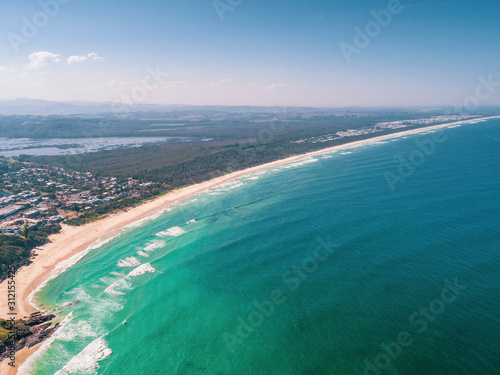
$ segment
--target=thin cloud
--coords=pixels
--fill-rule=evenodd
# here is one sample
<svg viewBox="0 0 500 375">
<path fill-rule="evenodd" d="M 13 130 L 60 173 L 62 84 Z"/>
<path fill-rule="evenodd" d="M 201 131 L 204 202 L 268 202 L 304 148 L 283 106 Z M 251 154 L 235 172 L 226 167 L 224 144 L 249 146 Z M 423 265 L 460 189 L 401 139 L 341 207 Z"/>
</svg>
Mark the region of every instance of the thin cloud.
<svg viewBox="0 0 500 375">
<path fill-rule="evenodd" d="M 99 54 L 92 52 L 88 54 L 80 56 L 77 55 L 71 56 L 67 59 L 68 64 L 72 64 L 85 62 L 89 60 L 102 60 L 103 58 L 97 55 Z"/>
<path fill-rule="evenodd" d="M 277 89 L 289 87 L 291 86 L 289 84 L 281 83 L 262 84 L 257 82 L 253 82 L 249 84 L 249 87 L 254 88 L 261 90 L 265 92 L 271 92 Z M 293 85 L 296 86 L 296 85 L 297 84 Z"/>
<path fill-rule="evenodd" d="M 269 85 L 265 87 L 264 86 L 264 91 L 268 92 L 273 91 L 276 89 L 288 87 L 289 85 L 282 83 L 273 83 Z"/>
<path fill-rule="evenodd" d="M 216 81 L 209 82 L 209 83 L 202 86 L 203 89 L 213 89 L 227 85 L 225 84 L 233 81 L 233 79 L 231 78 L 223 78 L 222 80 Z"/>
<path fill-rule="evenodd" d="M 51 63 L 56 63 L 60 61 L 60 55 L 45 51 L 41 51 L 33 53 L 29 56 L 30 62 L 23 67 L 28 70 L 32 70 L 47 66 Z"/>
</svg>

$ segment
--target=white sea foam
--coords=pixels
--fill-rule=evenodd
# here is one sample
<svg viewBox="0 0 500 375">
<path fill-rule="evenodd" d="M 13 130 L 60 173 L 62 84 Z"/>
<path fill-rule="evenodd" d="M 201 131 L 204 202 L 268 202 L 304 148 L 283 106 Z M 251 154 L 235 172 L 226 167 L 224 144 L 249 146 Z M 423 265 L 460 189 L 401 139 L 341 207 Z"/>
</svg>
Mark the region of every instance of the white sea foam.
<svg viewBox="0 0 500 375">
<path fill-rule="evenodd" d="M 147 252 L 151 252 L 157 249 L 164 247 L 167 244 L 163 241 L 159 240 L 154 240 L 150 242 L 143 250 Z"/>
<path fill-rule="evenodd" d="M 107 288 L 106 288 L 104 292 L 111 295 L 118 296 L 125 295 L 125 293 L 121 290 L 125 289 L 127 290 L 131 288 L 132 284 L 123 278 L 113 283 Z"/>
<path fill-rule="evenodd" d="M 59 333 L 59 331 L 63 330 L 66 325 L 70 322 L 72 317 L 72 313 L 71 313 L 63 320 L 58 328 L 51 337 L 44 341 L 40 347 L 35 353 L 28 357 L 26 361 L 19 367 L 17 374 L 20 375 L 28 375 L 34 372 L 33 366 L 39 359 L 47 350 L 53 343 Z"/>
<path fill-rule="evenodd" d="M 31 293 L 28 297 L 28 301 L 35 309 L 39 310 L 43 310 L 41 307 L 37 306 L 34 300 L 34 296 L 47 285 L 47 283 L 58 276 L 64 272 L 69 268 L 81 260 L 86 255 L 91 251 L 96 249 L 108 243 L 113 240 L 117 236 L 113 236 L 104 240 L 98 240 L 92 244 L 86 249 L 76 254 L 70 258 L 57 264 L 48 279 L 46 280 L 35 289 Z"/>
<path fill-rule="evenodd" d="M 111 288 L 111 286 L 109 287 L 104 291 L 107 293 L 111 295 L 117 296 L 121 296 L 125 295 L 125 293 L 120 291 L 117 291 Z"/>
<path fill-rule="evenodd" d="M 74 296 L 71 302 L 82 301 L 88 301 L 92 298 L 91 297 L 85 290 L 85 289 L 81 287 L 78 287 L 66 292 L 63 293 L 65 294 Z"/>
<path fill-rule="evenodd" d="M 157 233 L 156 236 L 163 237 L 169 236 L 176 237 L 186 233 L 183 229 L 177 226 L 168 229 L 165 231 Z"/>
<path fill-rule="evenodd" d="M 294 168 L 312 163 L 317 162 L 319 159 L 311 157 L 307 157 L 302 160 L 288 163 L 281 165 L 275 170 L 287 169 Z"/>
<path fill-rule="evenodd" d="M 55 375 L 84 374 L 97 374 L 97 371 L 100 367 L 98 362 L 104 360 L 112 354 L 112 350 L 108 346 L 106 341 L 102 336 L 92 342 L 77 355 L 70 360 L 62 369 L 58 371 Z"/>
<path fill-rule="evenodd" d="M 194 219 L 189 220 L 191 221 L 186 222 L 186 224 L 196 223 L 196 220 Z"/>
<path fill-rule="evenodd" d="M 57 330 L 54 334 L 54 339 L 62 341 L 74 341 L 78 338 L 82 338 L 97 337 L 98 335 L 93 328 L 87 321 L 82 320 L 75 323 L 70 321 L 62 328 Z"/>
<path fill-rule="evenodd" d="M 136 228 L 141 226 L 145 223 L 154 220 L 158 219 L 160 216 L 166 212 L 170 212 L 172 210 L 168 208 L 166 208 L 158 211 L 154 213 L 149 216 L 142 219 L 140 219 L 125 226 L 124 228 Z"/>
<path fill-rule="evenodd" d="M 140 251 L 137 252 L 138 255 L 144 257 L 149 257 L 149 255 L 145 252 L 140 250 Z"/>
<path fill-rule="evenodd" d="M 108 294 L 116 296 L 120 296 L 125 295 L 125 293 L 120 291 L 118 291 L 114 289 L 115 285 L 113 284 L 106 288 L 104 292 Z"/>
<path fill-rule="evenodd" d="M 118 267 L 126 268 L 129 267 L 135 267 L 139 265 L 140 263 L 140 261 L 136 258 L 132 256 L 133 257 L 128 257 L 124 259 L 119 261 L 117 264 Z"/>
<path fill-rule="evenodd" d="M 340 155 L 345 155 L 352 154 L 352 152 L 348 151 L 346 152 L 341 152 Z"/>
<path fill-rule="evenodd" d="M 151 265 L 150 263 L 146 263 L 136 268 L 127 275 L 130 277 L 134 277 L 142 275 L 148 272 L 153 273 L 156 271 Z"/>
<path fill-rule="evenodd" d="M 99 280 L 100 282 L 108 285 L 112 284 L 115 280 L 117 278 L 110 276 L 106 276 L 99 278 Z"/>
<path fill-rule="evenodd" d="M 215 191 L 219 192 L 220 193 L 228 192 L 229 191 L 240 187 L 246 185 L 239 179 L 235 179 L 237 180 L 232 180 L 221 185 L 217 187 Z"/>
</svg>

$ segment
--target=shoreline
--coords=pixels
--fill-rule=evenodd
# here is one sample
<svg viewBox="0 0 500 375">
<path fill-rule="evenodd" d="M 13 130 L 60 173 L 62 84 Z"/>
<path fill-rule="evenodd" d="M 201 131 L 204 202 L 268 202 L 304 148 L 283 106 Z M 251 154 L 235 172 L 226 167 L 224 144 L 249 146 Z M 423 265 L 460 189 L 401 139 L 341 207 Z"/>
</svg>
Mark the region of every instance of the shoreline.
<svg viewBox="0 0 500 375">
<path fill-rule="evenodd" d="M 16 352 L 16 367 L 9 366 L 7 359 L 0 363 L 0 373 L 6 375 L 13 375 L 17 374 L 19 367 L 23 363 L 41 347 L 42 343 L 40 343 L 30 348 L 24 348 Z"/>
<path fill-rule="evenodd" d="M 20 268 L 16 274 L 16 312 L 19 317 L 27 316 L 31 313 L 38 311 L 30 302 L 32 293 L 45 285 L 45 283 L 68 268 L 91 250 L 93 245 L 100 244 L 115 237 L 125 228 L 152 216 L 183 200 L 246 175 L 313 156 L 324 154 L 339 150 L 348 149 L 378 141 L 400 137 L 455 125 L 479 122 L 500 117 L 500 116 L 489 116 L 417 128 L 346 143 L 294 156 L 234 172 L 197 184 L 174 190 L 140 205 L 108 215 L 102 219 L 77 227 L 73 227 L 63 224 L 63 230 L 49 237 L 50 242 L 37 248 L 33 252 L 36 256 L 31 264 Z M 7 279 L 0 284 L 0 295 L 5 297 L 0 300 L 0 317 L 7 317 Z M 31 349 L 23 349 L 16 354 L 16 365 L 15 372 L 7 372 L 14 374 L 22 363 L 33 353 Z M 69 261 L 72 257 L 77 257 L 76 261 L 61 267 L 61 262 Z M 0 369 L 4 369 L 5 361 L 0 364 Z"/>
</svg>

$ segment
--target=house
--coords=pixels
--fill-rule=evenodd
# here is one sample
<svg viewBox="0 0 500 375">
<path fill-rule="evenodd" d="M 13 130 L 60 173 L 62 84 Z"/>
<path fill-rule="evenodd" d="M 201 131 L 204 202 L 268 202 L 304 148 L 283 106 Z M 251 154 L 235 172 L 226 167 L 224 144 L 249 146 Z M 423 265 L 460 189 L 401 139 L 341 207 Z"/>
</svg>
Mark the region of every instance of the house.
<svg viewBox="0 0 500 375">
<path fill-rule="evenodd" d="M 63 221 L 64 219 L 65 218 L 61 215 L 54 215 L 56 216 L 52 216 L 47 219 L 50 223 L 58 223 Z"/>
<path fill-rule="evenodd" d="M 0 231 L 1 234 L 9 236 L 14 236 L 19 235 L 20 231 L 19 227 L 7 227 L 5 228 L 1 228 Z"/>
<path fill-rule="evenodd" d="M 30 210 L 24 213 L 23 216 L 26 218 L 34 219 L 40 215 L 40 211 L 35 209 L 34 210 Z"/>
<path fill-rule="evenodd" d="M 2 219 L 12 215 L 24 209 L 24 206 L 20 205 L 10 205 L 3 208 L 0 208 L 0 219 Z"/>
</svg>

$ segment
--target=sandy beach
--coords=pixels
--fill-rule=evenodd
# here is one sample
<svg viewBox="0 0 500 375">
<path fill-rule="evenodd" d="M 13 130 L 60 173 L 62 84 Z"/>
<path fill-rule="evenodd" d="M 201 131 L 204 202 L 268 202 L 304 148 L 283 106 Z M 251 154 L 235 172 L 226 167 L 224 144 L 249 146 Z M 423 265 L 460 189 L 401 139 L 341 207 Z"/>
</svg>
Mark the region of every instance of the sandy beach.
<svg viewBox="0 0 500 375">
<path fill-rule="evenodd" d="M 9 366 L 7 359 L 0 363 L 0 374 L 5 375 L 13 375 L 17 374 L 18 368 L 24 361 L 38 350 L 42 344 L 41 343 L 29 349 L 25 348 L 22 349 L 16 353 L 16 367 Z"/>
<path fill-rule="evenodd" d="M 100 220 L 78 227 L 63 225 L 62 231 L 49 237 L 51 242 L 34 250 L 35 257 L 30 265 L 21 268 L 16 275 L 16 310 L 19 319 L 36 311 L 29 301 L 31 293 L 54 275 L 54 272 L 60 272 L 62 268 L 55 267 L 60 263 L 84 251 L 94 244 L 115 236 L 126 226 L 150 216 L 186 198 L 226 183 L 234 179 L 269 168 L 296 161 L 309 157 L 339 150 L 352 148 L 364 144 L 403 136 L 456 125 L 494 118 L 500 118 L 500 116 L 492 116 L 437 125 L 374 137 L 366 140 L 356 141 L 280 160 L 239 171 L 201 183 L 173 191 L 145 203 L 139 206 L 110 215 Z M 7 318 L 7 280 L 0 284 L 0 317 Z M 33 353 L 33 349 L 28 350 L 24 349 L 16 354 L 18 367 L 27 357 Z M 0 373 L 5 374 L 14 374 L 11 369 L 8 373 L 5 361 L 0 365 Z"/>
</svg>

